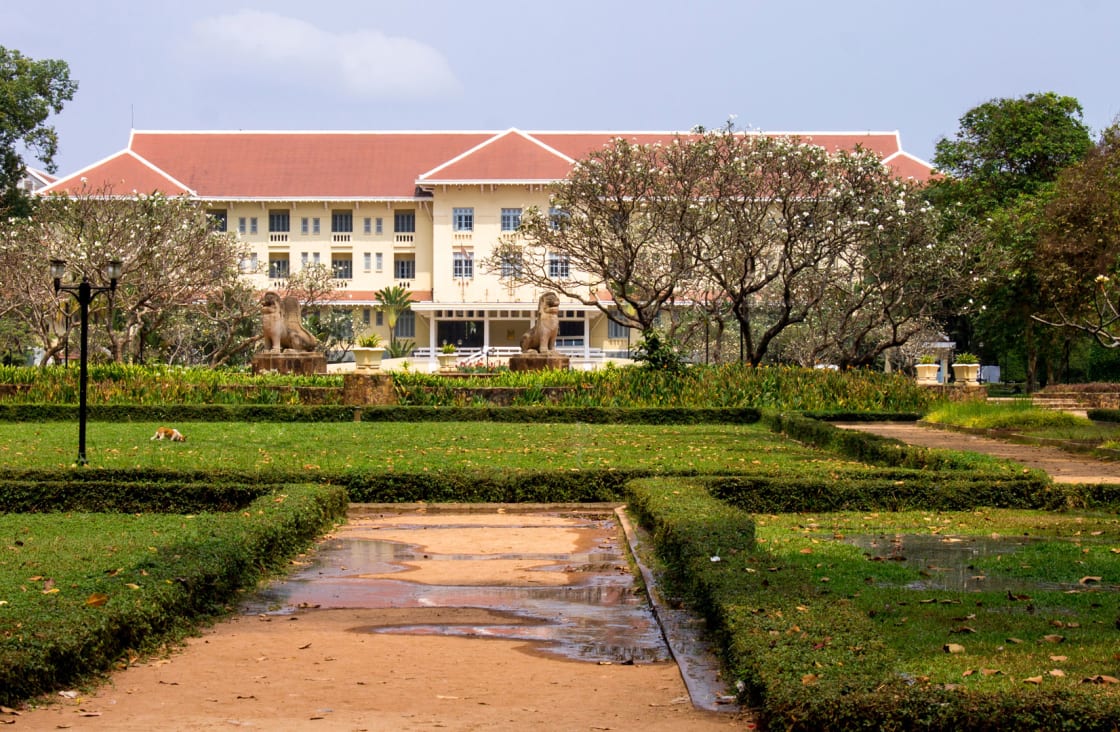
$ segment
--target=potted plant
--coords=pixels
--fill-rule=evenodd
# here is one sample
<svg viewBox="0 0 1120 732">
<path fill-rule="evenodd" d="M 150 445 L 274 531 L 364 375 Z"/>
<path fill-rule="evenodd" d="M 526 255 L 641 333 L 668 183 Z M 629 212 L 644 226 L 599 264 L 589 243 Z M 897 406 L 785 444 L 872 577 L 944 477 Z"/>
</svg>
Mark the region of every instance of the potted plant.
<svg viewBox="0 0 1120 732">
<path fill-rule="evenodd" d="M 923 385 L 936 385 L 938 382 L 938 374 L 940 367 L 934 354 L 924 354 L 919 357 L 918 363 L 915 366 L 918 384 Z"/>
<path fill-rule="evenodd" d="M 978 355 L 964 352 L 956 354 L 952 367 L 955 380 L 967 386 L 978 386 L 980 365 Z"/>
<path fill-rule="evenodd" d="M 458 358 L 457 352 L 457 348 L 454 343 L 445 342 L 440 348 L 440 352 L 436 355 L 439 362 L 440 371 L 449 371 L 453 369 Z"/>
<path fill-rule="evenodd" d="M 361 373 L 375 372 L 379 370 L 385 349 L 382 345 L 382 337 L 376 333 L 371 333 L 358 339 L 358 345 L 352 349 L 355 357 L 355 371 Z"/>
</svg>

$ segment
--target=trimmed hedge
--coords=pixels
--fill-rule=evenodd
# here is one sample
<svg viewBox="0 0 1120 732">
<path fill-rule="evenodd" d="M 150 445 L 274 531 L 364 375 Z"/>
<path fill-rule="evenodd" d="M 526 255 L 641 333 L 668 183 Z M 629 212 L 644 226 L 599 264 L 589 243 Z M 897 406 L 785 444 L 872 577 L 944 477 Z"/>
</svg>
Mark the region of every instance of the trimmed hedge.
<svg viewBox="0 0 1120 732">
<path fill-rule="evenodd" d="M 799 414 L 770 413 L 763 414 L 763 422 L 771 429 L 800 442 L 841 454 L 859 461 L 883 466 L 935 470 L 985 470 L 991 472 L 1012 473 L 1023 470 L 1021 465 L 983 455 L 913 446 L 892 438 L 888 438 L 857 430 L 840 429 L 831 424 Z M 1048 476 L 1041 471 L 1032 471 L 1040 482 L 1049 482 Z"/>
<path fill-rule="evenodd" d="M 896 652 L 883 643 L 870 617 L 844 598 L 833 596 L 803 568 L 791 566 L 754 544 L 754 523 L 746 512 L 725 505 L 704 490 L 704 479 L 653 478 L 633 481 L 626 486 L 631 507 L 653 534 L 656 551 L 667 568 L 669 584 L 706 617 L 731 677 L 741 682 L 742 701 L 757 708 L 764 727 L 795 732 L 946 730 L 997 732 L 1004 730 L 1067 730 L 1083 732 L 1114 732 L 1120 719 L 1120 699 L 1116 695 L 1032 689 L 1017 693 L 995 693 L 912 684 L 897 673 Z M 815 505 L 804 505 L 801 510 L 827 510 Z M 842 673 L 826 672 L 841 667 Z"/>
<path fill-rule="evenodd" d="M 942 510 L 969 510 L 980 506 L 1006 508 L 1061 509 L 1069 507 L 1070 493 L 1046 483 L 1040 483 L 1035 476 L 1027 475 L 997 477 L 960 471 L 931 472 L 914 470 L 900 476 L 900 470 L 889 476 L 836 474 L 827 480 L 798 476 L 743 476 L 706 478 L 703 482 L 717 497 L 741 509 L 754 513 L 781 513 L 804 512 Z"/>
<path fill-rule="evenodd" d="M 515 423 L 523 422 L 617 424 L 708 424 L 713 423 L 744 424 L 758 422 L 761 416 L 759 410 L 750 408 L 620 408 L 538 406 L 520 407 L 326 406 L 269 405 L 97 405 L 88 407 L 87 418 L 94 421 L 137 422 L 337 422 L 360 421 L 388 422 L 475 421 Z M 38 404 L 34 405 L 0 405 L 0 421 L 17 422 L 78 421 L 77 405 Z"/>
<path fill-rule="evenodd" d="M 1090 409 L 1086 411 L 1087 418 L 1093 421 L 1112 422 L 1120 422 L 1120 409 Z"/>
<path fill-rule="evenodd" d="M 110 575 L 99 572 L 81 587 L 84 592 L 116 593 L 124 581 L 133 578 L 139 588 L 132 593 L 132 602 L 111 602 L 94 610 L 58 613 L 50 633 L 41 633 L 33 623 L 13 624 L 15 630 L 0 637 L 0 704 L 8 705 L 72 683 L 89 674 L 106 671 L 127 651 L 153 647 L 157 642 L 182 631 L 191 620 L 223 612 L 241 589 L 254 586 L 265 571 L 279 568 L 286 559 L 305 549 L 314 539 L 346 515 L 347 501 L 342 489 L 317 486 L 285 486 L 282 497 L 271 493 L 260 497 L 244 510 L 211 517 L 191 540 L 156 547 L 157 556 L 140 566 L 122 568 Z"/>
</svg>

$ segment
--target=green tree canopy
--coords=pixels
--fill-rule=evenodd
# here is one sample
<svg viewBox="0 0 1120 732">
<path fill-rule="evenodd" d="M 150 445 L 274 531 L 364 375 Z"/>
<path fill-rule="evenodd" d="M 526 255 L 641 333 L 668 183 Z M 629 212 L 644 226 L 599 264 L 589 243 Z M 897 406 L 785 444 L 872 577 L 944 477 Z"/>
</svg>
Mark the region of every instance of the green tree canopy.
<svg viewBox="0 0 1120 732">
<path fill-rule="evenodd" d="M 1110 348 L 1120 347 L 1120 125 L 1105 130 L 1099 143 L 1084 160 L 1065 170 L 1059 178 L 1043 214 L 1037 256 L 1046 306 L 1045 312 L 1036 316 L 1040 321 L 1090 333 L 1103 345 Z"/>
<path fill-rule="evenodd" d="M 975 215 L 983 215 L 1012 201 L 1018 196 L 1034 194 L 1042 184 L 1055 180 L 1062 169 L 1082 159 L 1092 147 L 1090 132 L 1082 121 L 1082 107 L 1075 98 L 1046 92 L 1028 94 L 1020 98 L 993 99 L 966 112 L 959 120 L 960 128 L 953 139 L 943 138 L 937 143 L 933 162 L 938 170 L 948 176 L 932 186 L 955 203 L 959 202 Z"/>
<path fill-rule="evenodd" d="M 38 61 L 23 56 L 20 52 L 0 46 L 0 217 L 29 213 L 29 200 L 17 185 L 24 173 L 25 164 L 21 149 L 31 150 L 47 171 L 55 171 L 54 157 L 58 144 L 56 130 L 45 122 L 51 114 L 60 112 L 65 101 L 72 100 L 78 84 L 69 79 L 69 66 L 63 61 L 50 59 Z"/>
<path fill-rule="evenodd" d="M 1036 384 L 1039 356 L 1057 347 L 1055 332 L 1039 333 L 1031 316 L 1042 308 L 1037 252 L 1040 214 L 1061 171 L 1083 159 L 1093 146 L 1088 128 L 1082 122 L 1082 109 L 1077 99 L 1047 92 L 1028 94 L 1020 98 L 993 99 L 967 111 L 960 119 L 960 128 L 953 138 L 938 141 L 933 163 L 946 176 L 930 184 L 929 198 L 961 214 L 961 225 L 978 226 L 988 240 L 986 270 L 992 273 L 980 295 L 985 310 L 975 320 L 959 321 L 951 334 L 960 347 L 1002 356 L 1022 347 L 1028 389 Z"/>
</svg>

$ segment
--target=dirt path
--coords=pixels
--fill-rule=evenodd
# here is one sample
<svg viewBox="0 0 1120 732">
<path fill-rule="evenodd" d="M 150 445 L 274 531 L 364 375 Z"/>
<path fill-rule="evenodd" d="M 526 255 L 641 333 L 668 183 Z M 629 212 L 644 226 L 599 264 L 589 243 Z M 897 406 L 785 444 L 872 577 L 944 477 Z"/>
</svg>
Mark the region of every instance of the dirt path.
<svg viewBox="0 0 1120 732">
<path fill-rule="evenodd" d="M 1046 471 L 1058 483 L 1120 483 L 1120 463 L 1113 463 L 1076 455 L 1055 447 L 1018 444 L 990 438 L 924 426 L 911 422 L 867 423 L 843 423 L 835 426 L 850 429 L 855 429 L 901 440 L 906 443 L 928 447 L 978 452 L 1016 461 L 1026 466 Z"/>
<path fill-rule="evenodd" d="M 273 583 L 232 620 L 218 624 L 165 658 L 145 661 L 115 674 L 106 685 L 46 707 L 0 718 L 17 730 L 207 730 L 239 728 L 266 730 L 627 730 L 658 731 L 754 729 L 742 715 L 695 710 L 676 664 L 653 646 L 650 629 L 628 599 L 633 582 L 617 545 L 621 537 L 613 524 L 560 517 L 528 520 L 511 512 L 455 516 L 412 515 L 400 520 L 352 517 L 285 581 Z M 518 595 L 529 596 L 530 611 L 512 612 L 501 604 Z M 619 604 L 622 611 L 600 610 L 598 599 Z"/>
</svg>

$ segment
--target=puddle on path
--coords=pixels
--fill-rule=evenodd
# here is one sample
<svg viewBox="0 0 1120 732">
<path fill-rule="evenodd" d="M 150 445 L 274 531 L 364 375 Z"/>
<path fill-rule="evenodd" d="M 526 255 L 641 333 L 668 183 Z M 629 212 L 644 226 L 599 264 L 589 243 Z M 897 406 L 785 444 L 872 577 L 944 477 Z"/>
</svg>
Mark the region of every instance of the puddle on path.
<svg viewBox="0 0 1120 732">
<path fill-rule="evenodd" d="M 1030 544 L 1045 541 L 1068 541 L 1059 538 L 916 535 L 873 534 L 869 535 L 845 535 L 841 541 L 860 547 L 872 561 L 891 561 L 921 571 L 923 578 L 906 585 L 909 589 L 920 590 L 977 591 L 1072 590 L 1085 588 L 1075 582 L 1066 584 L 1039 582 L 1028 583 L 1020 579 L 1001 577 L 981 571 L 975 564 L 980 559 L 997 556 L 1013 556 L 1016 551 Z M 1110 588 L 1097 586 L 1096 590 L 1106 590 Z"/>
<path fill-rule="evenodd" d="M 245 607 L 247 613 L 280 615 L 315 609 L 354 608 L 401 611 L 391 624 L 354 628 L 355 632 L 394 633 L 522 640 L 536 643 L 542 651 L 577 660 L 618 663 L 668 661 L 671 657 L 645 595 L 630 571 L 613 516 L 567 515 L 564 522 L 555 521 L 556 514 L 497 515 L 491 523 L 476 513 L 459 523 L 453 515 L 442 514 L 436 526 L 429 515 L 414 523 L 395 513 L 356 519 L 320 544 L 309 565 L 262 590 Z M 554 531 L 558 539 L 527 548 L 541 551 L 439 552 L 440 542 L 460 548 L 464 545 L 503 546 L 504 532 L 512 536 L 550 537 Z M 437 609 L 470 608 L 491 612 L 494 622 L 439 622 Z M 421 583 L 427 569 L 443 581 Z M 392 533 L 393 541 L 374 538 L 379 532 Z"/>
</svg>

